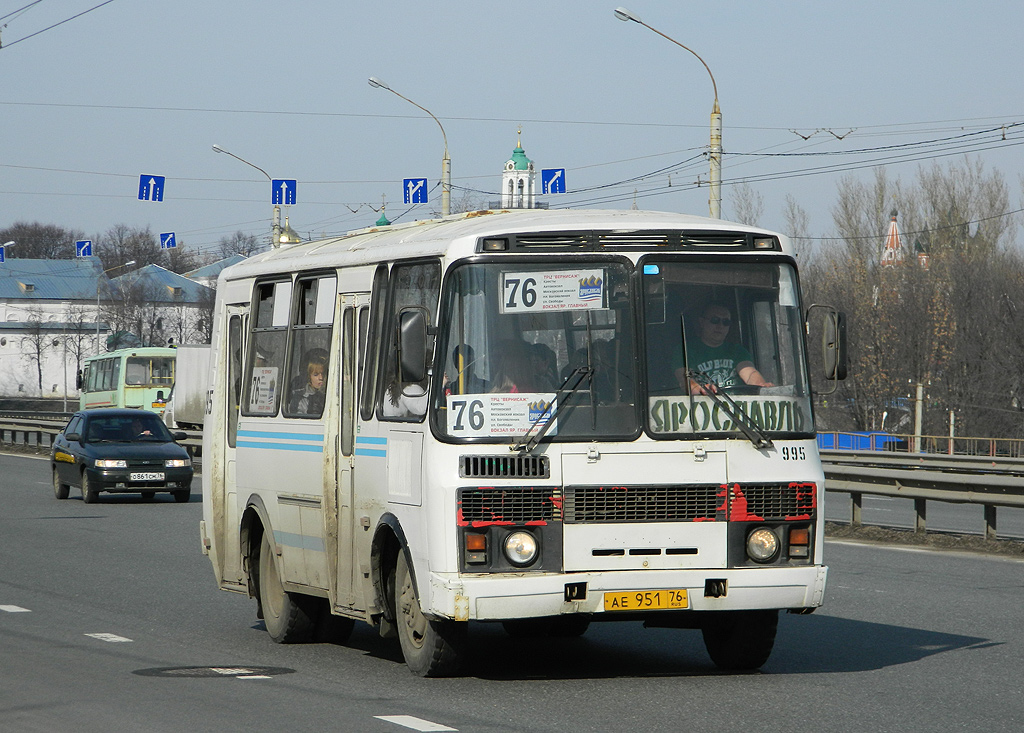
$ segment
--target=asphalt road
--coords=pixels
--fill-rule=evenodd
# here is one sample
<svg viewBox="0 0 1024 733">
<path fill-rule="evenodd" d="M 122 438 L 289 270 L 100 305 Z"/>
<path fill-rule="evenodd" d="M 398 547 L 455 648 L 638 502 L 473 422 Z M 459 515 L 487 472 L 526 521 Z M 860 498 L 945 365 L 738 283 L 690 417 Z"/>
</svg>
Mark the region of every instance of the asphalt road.
<svg viewBox="0 0 1024 733">
<path fill-rule="evenodd" d="M 722 731 L 1018 731 L 1024 728 L 1024 693 L 1020 665 L 1024 649 L 1024 562 L 997 557 L 909 550 L 833 542 L 825 547 L 830 570 L 826 605 L 811 617 L 782 616 L 774 654 L 758 674 L 722 674 L 708 660 L 698 632 L 646 629 L 636 623 L 594 624 L 582 639 L 528 642 L 510 640 L 499 626 L 478 624 L 470 628 L 474 647 L 465 677 L 425 681 L 408 673 L 395 642 L 382 640 L 367 626 L 358 626 L 348 644 L 273 645 L 255 616 L 254 601 L 217 590 L 207 558 L 200 553 L 198 478 L 192 503 L 178 504 L 164 494 L 149 503 L 132 496 L 101 495 L 100 503 L 83 505 L 76 490 L 66 502 L 54 499 L 45 460 L 0 455 L 0 730 L 5 731 L 332 731 L 669 731 L 700 729 Z"/>
</svg>

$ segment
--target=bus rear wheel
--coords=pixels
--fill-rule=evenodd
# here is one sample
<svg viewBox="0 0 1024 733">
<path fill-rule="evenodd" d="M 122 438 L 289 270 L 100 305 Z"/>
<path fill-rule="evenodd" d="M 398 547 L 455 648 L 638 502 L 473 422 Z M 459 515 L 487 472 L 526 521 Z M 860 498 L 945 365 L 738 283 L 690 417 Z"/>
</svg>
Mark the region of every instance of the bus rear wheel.
<svg viewBox="0 0 1024 733">
<path fill-rule="evenodd" d="M 452 621 L 436 621 L 423 616 L 404 551 L 399 551 L 395 571 L 395 581 L 392 585 L 397 632 L 405 661 L 412 672 L 420 676 L 429 677 L 448 676 L 457 672 L 461 662 L 465 644 L 466 624 Z"/>
<path fill-rule="evenodd" d="M 265 534 L 262 539 L 259 560 L 258 588 L 260 605 L 266 629 L 273 640 L 278 643 L 303 643 L 311 640 L 315 627 L 315 615 L 311 613 L 313 599 L 307 599 L 299 595 L 286 592 L 283 587 L 275 554 L 268 538 Z"/>
<path fill-rule="evenodd" d="M 716 614 L 703 625 L 702 632 L 707 652 L 717 667 L 727 670 L 743 671 L 757 669 L 767 661 L 772 651 L 777 632 L 778 610 L 767 610 L 735 611 Z"/>
</svg>

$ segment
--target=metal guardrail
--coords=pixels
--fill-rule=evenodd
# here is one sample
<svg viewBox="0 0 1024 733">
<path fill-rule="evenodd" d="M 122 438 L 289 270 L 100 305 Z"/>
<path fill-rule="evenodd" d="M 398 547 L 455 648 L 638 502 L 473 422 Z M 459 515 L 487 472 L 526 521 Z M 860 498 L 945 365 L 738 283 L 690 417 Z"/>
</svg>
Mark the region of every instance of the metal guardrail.
<svg viewBox="0 0 1024 733">
<path fill-rule="evenodd" d="M 897 454 L 861 451 L 821 450 L 826 490 L 851 494 L 851 525 L 862 525 L 863 494 L 913 499 L 915 511 L 915 531 L 926 532 L 927 500 L 982 505 L 984 517 L 984 535 L 986 539 L 997 539 L 997 506 L 1024 508 L 1024 459 L 993 457 L 922 454 Z"/>
<path fill-rule="evenodd" d="M 914 500 L 916 532 L 926 532 L 927 501 L 982 505 L 984 512 L 984 535 L 986 539 L 997 539 L 997 506 L 1024 508 L 1024 459 L 997 455 L 986 456 L 896 452 L 873 450 L 845 450 L 823 449 L 820 453 L 828 491 L 850 494 L 851 500 L 851 525 L 862 525 L 863 498 L 865 494 Z M 46 419 L 37 417 L 0 415 L 0 442 L 50 448 L 55 435 L 61 431 L 67 420 L 63 415 Z M 184 431 L 188 437 L 180 442 L 195 456 L 202 443 L 202 431 Z"/>
<path fill-rule="evenodd" d="M 22 416 L 0 416 L 0 444 L 10 444 L 49 449 L 52 445 L 53 438 L 62 431 L 69 418 L 62 416 L 55 418 L 29 418 Z M 188 449 L 191 455 L 195 455 L 202 444 L 202 431 L 188 431 L 174 430 L 171 432 L 184 432 L 188 436 L 183 440 L 176 441 Z"/>
</svg>

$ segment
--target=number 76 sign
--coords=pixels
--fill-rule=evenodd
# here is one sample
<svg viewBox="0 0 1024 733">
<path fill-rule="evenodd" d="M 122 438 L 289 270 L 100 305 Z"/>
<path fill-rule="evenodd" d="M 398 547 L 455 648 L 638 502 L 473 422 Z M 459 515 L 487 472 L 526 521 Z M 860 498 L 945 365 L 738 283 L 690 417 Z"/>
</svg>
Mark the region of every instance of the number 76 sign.
<svg viewBox="0 0 1024 733">
<path fill-rule="evenodd" d="M 562 270 L 502 273 L 502 282 L 500 312 L 505 314 L 544 311 L 599 309 L 605 307 L 605 275 L 602 269 L 582 270 Z"/>
</svg>

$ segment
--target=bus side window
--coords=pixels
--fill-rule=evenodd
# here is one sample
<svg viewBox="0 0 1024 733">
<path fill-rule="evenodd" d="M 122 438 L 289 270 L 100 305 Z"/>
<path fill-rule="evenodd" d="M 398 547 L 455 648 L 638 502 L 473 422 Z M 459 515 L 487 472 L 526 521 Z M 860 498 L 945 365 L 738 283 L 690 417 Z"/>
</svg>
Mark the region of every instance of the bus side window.
<svg viewBox="0 0 1024 733">
<path fill-rule="evenodd" d="M 249 381 L 243 388 L 242 415 L 272 416 L 277 414 L 281 399 L 281 392 L 286 389 L 283 383 L 285 351 L 288 331 L 288 315 L 290 306 L 292 285 L 291 280 L 257 283 L 254 295 L 252 329 L 246 373 Z"/>
<path fill-rule="evenodd" d="M 363 369 L 360 396 L 360 417 L 364 420 L 371 420 L 374 414 L 378 380 L 380 353 L 380 345 L 383 338 L 383 327 L 388 277 L 387 265 L 380 265 L 375 272 L 369 314 L 371 331 L 362 354 Z"/>
<path fill-rule="evenodd" d="M 321 418 L 325 405 L 327 374 L 338 280 L 333 276 L 298 279 L 295 290 L 297 302 L 293 320 L 288 363 L 287 390 L 283 414 L 287 416 L 314 418 Z"/>
<path fill-rule="evenodd" d="M 407 309 L 422 309 L 427 313 L 428 327 L 435 325 L 440 287 L 440 266 L 437 261 L 397 264 L 392 269 L 391 284 L 386 328 L 384 332 L 386 342 L 381 395 L 381 417 L 420 421 L 426 415 L 428 380 L 417 383 L 402 383 L 400 376 L 398 345 L 398 330 L 402 313 Z M 430 356 L 433 348 L 432 339 L 428 339 L 427 350 L 429 364 L 432 360 Z"/>
<path fill-rule="evenodd" d="M 228 332 L 228 385 L 229 393 L 227 403 L 228 411 L 227 420 L 228 426 L 227 437 L 229 447 L 235 448 L 236 442 L 239 408 L 241 393 L 242 353 L 242 336 L 241 317 L 237 315 L 232 315 L 229 321 Z"/>
</svg>

